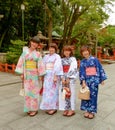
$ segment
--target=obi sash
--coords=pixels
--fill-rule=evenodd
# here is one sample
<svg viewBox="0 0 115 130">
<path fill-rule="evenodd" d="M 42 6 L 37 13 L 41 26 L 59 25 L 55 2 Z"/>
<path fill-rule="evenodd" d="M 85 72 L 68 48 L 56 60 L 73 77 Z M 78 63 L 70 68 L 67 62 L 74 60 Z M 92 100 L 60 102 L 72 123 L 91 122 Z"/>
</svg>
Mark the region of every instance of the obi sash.
<svg viewBox="0 0 115 130">
<path fill-rule="evenodd" d="M 94 67 L 87 67 L 86 70 L 86 75 L 91 76 L 92 75 L 96 75 L 96 68 Z"/>
<path fill-rule="evenodd" d="M 70 65 L 63 65 L 63 72 L 66 73 L 69 71 Z"/>
<path fill-rule="evenodd" d="M 46 70 L 53 70 L 54 66 L 54 63 L 50 62 L 46 64 Z"/>
<path fill-rule="evenodd" d="M 37 65 L 35 61 L 33 61 L 27 60 L 26 63 L 26 69 L 36 69 L 37 67 Z"/>
</svg>

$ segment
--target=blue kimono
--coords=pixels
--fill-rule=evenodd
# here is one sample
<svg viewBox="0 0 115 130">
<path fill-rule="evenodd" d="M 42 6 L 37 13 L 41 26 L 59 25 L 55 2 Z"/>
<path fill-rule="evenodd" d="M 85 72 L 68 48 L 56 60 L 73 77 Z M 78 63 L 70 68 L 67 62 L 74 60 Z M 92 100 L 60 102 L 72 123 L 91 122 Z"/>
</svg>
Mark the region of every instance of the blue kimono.
<svg viewBox="0 0 115 130">
<path fill-rule="evenodd" d="M 79 76 L 80 78 L 80 84 L 82 84 L 82 81 L 85 80 L 87 86 L 89 87 L 90 91 L 90 100 L 82 100 L 81 103 L 81 110 L 84 110 L 88 112 L 97 113 L 97 101 L 98 89 L 98 85 L 103 81 L 107 79 L 106 75 L 103 68 L 98 59 L 92 56 L 90 56 L 89 59 L 83 59 L 80 64 Z"/>
</svg>

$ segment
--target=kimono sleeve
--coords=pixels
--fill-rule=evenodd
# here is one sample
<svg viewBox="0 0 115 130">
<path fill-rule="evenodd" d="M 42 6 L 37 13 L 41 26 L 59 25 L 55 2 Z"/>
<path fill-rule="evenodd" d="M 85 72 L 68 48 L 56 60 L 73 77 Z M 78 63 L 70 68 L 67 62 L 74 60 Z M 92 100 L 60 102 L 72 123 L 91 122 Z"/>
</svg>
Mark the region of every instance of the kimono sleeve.
<svg viewBox="0 0 115 130">
<path fill-rule="evenodd" d="M 100 82 L 100 83 L 105 80 L 107 79 L 107 77 L 103 68 L 101 64 L 97 58 L 95 58 L 96 65 L 97 71 L 97 75 L 99 76 Z"/>
<path fill-rule="evenodd" d="M 43 60 L 41 56 L 42 55 L 39 55 L 39 59 L 37 64 L 38 68 L 38 75 L 40 76 L 45 75 L 46 71 L 45 73 L 45 64 L 44 66 Z"/>
<path fill-rule="evenodd" d="M 61 58 L 58 54 L 56 57 L 56 59 L 54 65 L 54 71 L 55 75 L 61 75 L 59 76 L 63 75 L 63 69 L 62 65 Z"/>
<path fill-rule="evenodd" d="M 86 80 L 86 76 L 84 63 L 85 62 L 81 61 L 79 70 L 79 74 L 80 84 L 81 84 L 83 80 Z"/>
<path fill-rule="evenodd" d="M 77 63 L 76 58 L 72 57 L 71 59 L 72 61 L 67 75 L 68 78 L 72 78 L 76 79 L 78 74 L 77 67 Z"/>
<path fill-rule="evenodd" d="M 15 72 L 19 74 L 23 74 L 24 72 L 24 58 L 23 53 L 22 53 L 17 63 L 17 65 L 15 71 Z"/>
</svg>

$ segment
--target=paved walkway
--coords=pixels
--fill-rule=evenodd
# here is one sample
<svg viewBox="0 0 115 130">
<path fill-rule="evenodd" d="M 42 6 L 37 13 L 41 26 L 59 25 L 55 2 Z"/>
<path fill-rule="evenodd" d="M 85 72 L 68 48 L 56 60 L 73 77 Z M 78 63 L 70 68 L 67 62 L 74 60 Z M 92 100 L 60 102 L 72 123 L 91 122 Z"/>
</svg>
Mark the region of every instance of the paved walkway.
<svg viewBox="0 0 115 130">
<path fill-rule="evenodd" d="M 77 99 L 77 106 L 76 115 L 72 117 L 64 117 L 62 116 L 62 112 L 58 111 L 55 115 L 51 116 L 46 114 L 42 111 L 40 110 L 38 114 L 34 117 L 30 117 L 23 113 L 23 98 L 18 95 L 21 84 L 21 82 L 19 76 L 16 76 L 11 74 L 0 72 L 0 130 L 115 130 L 115 64 L 111 64 L 107 65 L 104 65 L 105 70 L 108 76 L 108 80 L 105 82 L 105 86 L 100 86 L 99 94 L 98 107 L 98 112 L 95 118 L 92 120 L 87 119 L 83 117 L 83 112 L 79 110 L 80 105 L 80 101 L 81 100 Z M 77 89 L 78 90 L 80 86 L 78 84 Z"/>
</svg>

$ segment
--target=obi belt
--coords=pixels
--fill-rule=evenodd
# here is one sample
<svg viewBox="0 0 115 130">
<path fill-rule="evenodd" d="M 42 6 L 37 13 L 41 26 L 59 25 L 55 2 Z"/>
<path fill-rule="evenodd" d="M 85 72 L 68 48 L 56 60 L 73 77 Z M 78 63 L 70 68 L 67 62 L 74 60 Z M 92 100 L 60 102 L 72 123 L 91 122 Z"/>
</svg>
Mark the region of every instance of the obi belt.
<svg viewBox="0 0 115 130">
<path fill-rule="evenodd" d="M 36 69 L 37 67 L 37 63 L 34 61 L 27 60 L 25 63 L 26 63 L 26 69 Z"/>
<path fill-rule="evenodd" d="M 97 71 L 96 73 L 96 68 L 94 67 L 87 67 L 86 70 L 86 75 L 90 76 L 95 75 L 96 75 Z"/>
<path fill-rule="evenodd" d="M 63 65 L 63 72 L 66 73 L 69 71 L 70 65 Z"/>
<path fill-rule="evenodd" d="M 46 70 L 53 70 L 54 66 L 54 63 L 52 62 L 50 62 L 46 64 Z"/>
</svg>

